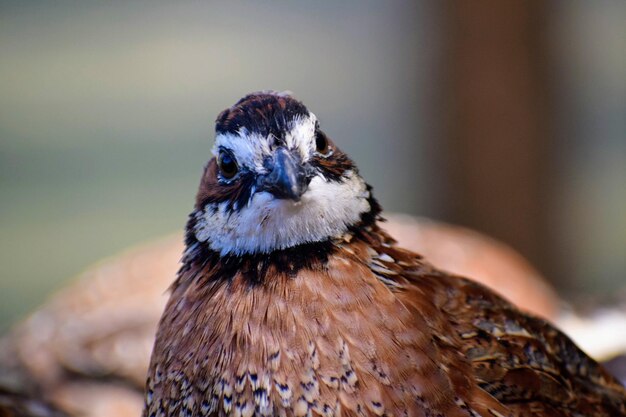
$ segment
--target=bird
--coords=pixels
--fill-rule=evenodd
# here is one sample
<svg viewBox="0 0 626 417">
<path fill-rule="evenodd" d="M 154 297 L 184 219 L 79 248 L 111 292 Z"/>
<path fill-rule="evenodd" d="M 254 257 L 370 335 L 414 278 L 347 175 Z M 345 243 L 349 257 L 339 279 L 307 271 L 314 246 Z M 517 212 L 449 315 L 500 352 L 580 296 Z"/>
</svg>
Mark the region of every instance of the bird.
<svg viewBox="0 0 626 417">
<path fill-rule="evenodd" d="M 182 265 L 170 289 L 170 296 L 159 323 L 147 377 L 143 416 L 401 416 L 562 417 L 626 415 L 626 389 L 602 367 L 547 321 L 522 312 L 492 291 L 475 282 L 437 269 L 420 255 L 399 247 L 381 227 L 382 209 L 353 161 L 322 131 L 317 117 L 289 93 L 264 91 L 248 94 L 217 116 L 213 154 L 204 169 L 194 208 L 187 221 Z"/>
<path fill-rule="evenodd" d="M 179 254 L 183 251 L 183 235 L 175 233 L 140 244 L 90 266 L 0 338 L 0 391 L 6 390 L 5 398 L 20 402 L 25 398 L 46 403 L 69 416 L 96 417 L 136 417 L 142 413 L 145 378 L 158 322 L 167 300 L 167 289 L 178 267 Z M 557 313 L 561 301 L 543 277 L 520 255 L 504 244 L 473 230 L 427 218 L 388 212 L 381 226 L 402 245 L 426 256 L 441 268 L 459 274 L 466 274 L 504 295 L 520 308 L 554 320 L 560 317 Z M 609 335 L 614 333 L 609 326 L 604 326 Z M 593 340 L 607 340 L 594 335 Z M 0 397 L 0 417 L 3 404 Z"/>
</svg>

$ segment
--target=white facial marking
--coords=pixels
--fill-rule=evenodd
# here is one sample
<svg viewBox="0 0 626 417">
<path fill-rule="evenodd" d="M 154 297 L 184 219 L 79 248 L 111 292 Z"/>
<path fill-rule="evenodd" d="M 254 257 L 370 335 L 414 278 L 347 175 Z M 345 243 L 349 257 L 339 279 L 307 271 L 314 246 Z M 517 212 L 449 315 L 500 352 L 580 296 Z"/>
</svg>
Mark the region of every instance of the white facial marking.
<svg viewBox="0 0 626 417">
<path fill-rule="evenodd" d="M 265 137 L 249 132 L 243 127 L 237 134 L 227 133 L 217 135 L 212 152 L 216 157 L 221 149 L 228 149 L 236 158 L 238 164 L 256 172 L 261 174 L 265 172 L 264 161 L 266 157 L 270 156 L 272 152 L 274 137 Z M 293 127 L 285 136 L 286 148 L 291 151 L 295 150 L 300 154 L 303 162 L 307 162 L 315 148 L 314 134 L 317 118 L 313 113 L 309 113 L 309 117 L 302 117 L 295 120 Z"/>
<path fill-rule="evenodd" d="M 308 188 L 299 202 L 275 198 L 271 193 L 261 192 L 254 194 L 248 205 L 239 211 L 227 212 L 225 202 L 220 204 L 214 214 L 210 207 L 198 212 L 195 230 L 196 237 L 199 241 L 208 242 L 210 248 L 222 254 L 266 253 L 279 249 L 283 249 L 305 243 L 321 241 L 345 233 L 351 225 L 357 224 L 362 213 L 368 212 L 371 208 L 368 201 L 369 195 L 365 182 L 354 171 L 346 171 L 344 180 L 340 182 L 328 181 L 319 175 L 313 178 Z"/>
</svg>

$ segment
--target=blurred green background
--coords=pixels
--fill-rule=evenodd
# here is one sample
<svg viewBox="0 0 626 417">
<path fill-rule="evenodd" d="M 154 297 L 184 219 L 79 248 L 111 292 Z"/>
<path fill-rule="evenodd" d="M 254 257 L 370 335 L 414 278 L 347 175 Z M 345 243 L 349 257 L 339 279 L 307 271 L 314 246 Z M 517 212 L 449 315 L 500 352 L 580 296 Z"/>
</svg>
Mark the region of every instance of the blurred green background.
<svg viewBox="0 0 626 417">
<path fill-rule="evenodd" d="M 465 155 L 450 137 L 463 137 L 458 115 L 481 103 L 459 100 L 463 85 L 503 87 L 502 101 L 514 105 L 520 97 L 506 94 L 507 80 L 475 77 L 460 69 L 476 30 L 482 30 L 481 16 L 446 2 L 425 1 L 405 2 L 157 2 L 1 1 L 0 6 L 0 330 L 44 300 L 46 296 L 91 263 L 141 241 L 181 229 L 190 210 L 203 164 L 208 160 L 215 115 L 247 92 L 263 89 L 290 89 L 320 118 L 326 132 L 352 156 L 386 208 L 463 223 L 504 239 L 532 259 L 565 293 L 609 293 L 626 283 L 626 1 L 563 1 L 519 3 L 510 15 L 486 16 L 488 29 L 501 19 L 524 17 L 519 26 L 530 36 L 503 47 L 506 52 L 522 45 L 519 62 L 530 62 L 532 86 L 518 90 L 534 93 L 542 108 L 534 122 L 543 127 L 529 136 L 529 143 L 547 144 L 540 157 L 541 175 L 527 182 L 539 190 L 532 218 L 524 220 L 524 213 L 506 213 L 509 223 L 519 222 L 519 235 L 534 227 L 538 232 L 516 240 L 516 233 L 493 227 L 466 207 L 457 190 L 449 154 Z M 487 188 L 494 201 L 509 198 Z M 496 35 L 474 42 L 489 47 Z M 490 63 L 488 50 L 482 63 L 487 73 Z M 504 72 L 509 75 L 526 66 L 513 66 Z M 503 158 L 496 153 L 483 152 L 484 158 Z"/>
</svg>

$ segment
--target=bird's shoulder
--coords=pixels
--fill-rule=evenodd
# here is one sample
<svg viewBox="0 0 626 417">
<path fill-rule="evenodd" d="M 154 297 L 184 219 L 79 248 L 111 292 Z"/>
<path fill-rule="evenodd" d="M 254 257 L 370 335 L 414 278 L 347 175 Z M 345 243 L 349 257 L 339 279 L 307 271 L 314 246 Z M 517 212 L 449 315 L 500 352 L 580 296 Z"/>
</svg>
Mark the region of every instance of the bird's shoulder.
<svg viewBox="0 0 626 417">
<path fill-rule="evenodd" d="M 476 416 L 612 416 L 624 414 L 626 393 L 618 383 L 548 322 L 522 313 L 504 299 L 477 283 L 439 271 L 418 255 L 401 248 L 375 225 L 355 235 L 350 233 L 334 240 L 330 246 L 316 246 L 278 254 L 212 263 L 204 253 L 180 273 L 159 328 L 148 381 L 148 410 L 165 410 L 169 413 L 197 409 L 211 415 L 215 412 L 273 412 L 281 409 L 289 415 L 334 415 L 376 415 L 410 413 L 417 415 Z"/>
<path fill-rule="evenodd" d="M 421 312 L 435 336 L 436 344 L 442 356 L 458 357 L 470 364 L 473 382 L 518 415 L 561 416 L 607 416 L 626 414 L 626 389 L 600 365 L 581 350 L 564 334 L 545 320 L 522 312 L 508 301 L 479 283 L 439 270 L 414 253 L 396 246 L 388 236 L 377 232 L 377 237 L 368 242 L 371 255 L 368 261 L 372 271 L 403 303 Z"/>
</svg>

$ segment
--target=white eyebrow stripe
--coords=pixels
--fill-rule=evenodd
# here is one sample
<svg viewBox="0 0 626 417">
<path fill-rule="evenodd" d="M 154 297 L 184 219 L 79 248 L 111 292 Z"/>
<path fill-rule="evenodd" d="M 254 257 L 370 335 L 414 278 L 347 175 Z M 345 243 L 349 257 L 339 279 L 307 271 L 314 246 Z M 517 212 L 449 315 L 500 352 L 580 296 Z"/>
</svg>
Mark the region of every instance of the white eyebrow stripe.
<svg viewBox="0 0 626 417">
<path fill-rule="evenodd" d="M 248 168 L 261 172 L 264 170 L 263 163 L 264 155 L 269 155 L 271 151 L 269 145 L 267 138 L 264 138 L 257 134 L 248 134 L 240 135 L 229 133 L 221 133 L 216 136 L 215 143 L 212 152 L 217 158 L 220 149 L 228 149 L 236 159 L 238 164 L 246 166 Z"/>
<path fill-rule="evenodd" d="M 237 134 L 233 133 L 220 133 L 216 135 L 215 142 L 211 152 L 217 157 L 220 149 L 228 149 L 236 159 L 237 163 L 257 172 L 262 174 L 265 170 L 264 165 L 264 160 L 272 154 L 273 136 L 264 137 L 258 134 L 247 132 L 246 129 L 241 129 Z M 317 118 L 313 113 L 309 113 L 309 117 L 299 117 L 294 120 L 294 126 L 285 136 L 285 142 L 288 149 L 297 150 L 301 157 L 303 162 L 309 161 L 315 149 L 315 142 L 314 137 Z"/>
<path fill-rule="evenodd" d="M 313 113 L 309 113 L 309 117 L 295 119 L 293 128 L 287 133 L 285 138 L 288 149 L 298 149 L 302 158 L 303 162 L 308 161 L 315 149 L 315 142 L 314 138 L 317 119 Z"/>
</svg>

